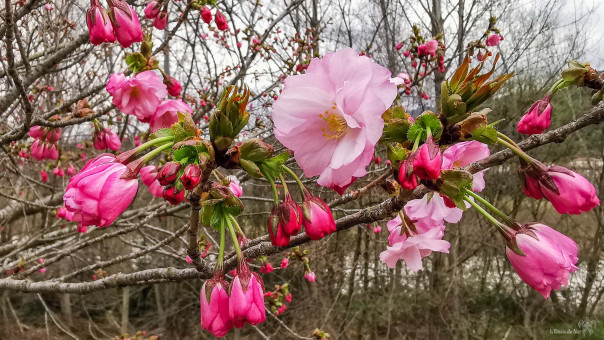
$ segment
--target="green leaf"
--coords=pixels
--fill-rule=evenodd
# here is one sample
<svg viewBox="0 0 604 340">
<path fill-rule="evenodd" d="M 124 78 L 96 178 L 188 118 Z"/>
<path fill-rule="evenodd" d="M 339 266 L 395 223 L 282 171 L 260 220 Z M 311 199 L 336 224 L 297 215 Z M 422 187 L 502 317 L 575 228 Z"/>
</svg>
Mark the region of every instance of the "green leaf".
<svg viewBox="0 0 604 340">
<path fill-rule="evenodd" d="M 490 125 L 479 127 L 472 131 L 472 136 L 471 140 L 475 140 L 487 144 L 497 144 L 498 140 L 497 130 Z"/>
<path fill-rule="evenodd" d="M 427 136 L 427 130 L 429 127 L 431 132 L 434 139 L 438 139 L 442 133 L 442 125 L 440 121 L 437 116 L 433 113 L 427 111 L 421 115 L 416 119 L 414 124 L 409 128 L 407 135 L 409 140 L 415 141 L 421 133 L 421 140 L 426 142 Z"/>
<path fill-rule="evenodd" d="M 171 126 L 171 129 L 173 133 L 174 137 L 174 143 L 180 142 L 188 137 L 189 137 L 185 130 L 184 129 L 181 125 L 181 124 L 176 123 Z"/>
<path fill-rule="evenodd" d="M 173 159 L 178 162 L 184 164 L 189 162 L 189 160 L 193 160 L 197 159 L 198 152 L 196 147 L 187 145 L 179 148 L 173 152 Z"/>
<path fill-rule="evenodd" d="M 442 170 L 441 173 L 440 178 L 442 182 L 439 187 L 439 192 L 448 197 L 453 201 L 458 208 L 465 210 L 466 208 L 463 191 L 464 188 L 471 189 L 473 182 L 473 178 L 472 174 L 464 170 L 452 169 L 450 170 Z"/>
<path fill-rule="evenodd" d="M 392 118 L 389 122 L 385 124 L 384 130 L 380 142 L 397 142 L 402 143 L 407 140 L 407 134 L 411 126 L 411 124 L 406 120 L 401 119 L 397 118 Z"/>
<path fill-rule="evenodd" d="M 169 137 L 173 137 L 174 135 L 174 133 L 172 129 L 168 128 L 164 128 L 160 129 L 151 134 L 150 137 L 151 140 L 159 138 Z M 166 141 L 169 142 L 171 141 Z"/>
<path fill-rule="evenodd" d="M 179 111 L 180 112 L 177 112 L 179 122 L 182 123 L 184 131 L 185 131 L 186 135 L 191 136 L 195 136 L 196 134 L 196 127 L 192 117 L 190 113 L 187 112 L 183 113 Z"/>
<path fill-rule="evenodd" d="M 262 174 L 259 167 L 254 162 L 243 159 L 240 159 L 240 164 L 245 171 L 253 178 L 257 179 L 262 177 Z"/>
<path fill-rule="evenodd" d="M 274 157 L 255 163 L 259 166 L 260 171 L 265 178 L 274 180 L 279 177 L 282 171 L 282 167 L 289 158 L 289 152 L 284 152 Z"/>
<path fill-rule="evenodd" d="M 133 53 L 126 56 L 126 62 L 130 70 L 131 70 L 135 73 L 137 73 L 141 71 L 146 65 L 147 64 L 147 60 L 142 54 L 137 52 L 138 53 Z"/>
</svg>

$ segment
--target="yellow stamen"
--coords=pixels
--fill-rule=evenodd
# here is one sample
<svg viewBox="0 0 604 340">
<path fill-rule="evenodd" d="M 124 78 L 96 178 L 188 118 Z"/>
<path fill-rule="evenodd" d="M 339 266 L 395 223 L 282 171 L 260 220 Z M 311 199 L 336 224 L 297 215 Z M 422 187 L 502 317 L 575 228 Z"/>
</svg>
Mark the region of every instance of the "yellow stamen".
<svg viewBox="0 0 604 340">
<path fill-rule="evenodd" d="M 333 111 L 326 110 L 324 114 L 319 114 L 319 117 L 323 119 L 327 124 L 328 131 L 326 131 L 326 128 L 322 128 L 323 135 L 327 140 L 340 138 L 348 129 L 348 126 L 345 119 L 337 112 L 337 108 L 335 102 L 332 107 Z"/>
</svg>

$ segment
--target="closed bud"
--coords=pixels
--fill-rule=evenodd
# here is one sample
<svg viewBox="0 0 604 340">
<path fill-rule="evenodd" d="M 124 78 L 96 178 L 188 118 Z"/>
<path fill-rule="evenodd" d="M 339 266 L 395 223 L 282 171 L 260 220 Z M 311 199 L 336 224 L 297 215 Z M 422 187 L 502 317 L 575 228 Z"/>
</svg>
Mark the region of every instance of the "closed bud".
<svg viewBox="0 0 604 340">
<path fill-rule="evenodd" d="M 229 148 L 233 140 L 248 122 L 250 114 L 246 110 L 247 103 L 249 99 L 250 92 L 245 86 L 243 92 L 239 93 L 237 86 L 229 86 L 223 93 L 217 109 L 212 115 L 209 122 L 210 134 L 210 139 L 219 150 L 225 150 Z"/>
<path fill-rule="evenodd" d="M 254 138 L 246 141 L 239 147 L 240 153 L 240 157 L 247 160 L 254 162 L 264 160 L 272 156 L 274 152 L 274 147 L 260 139 Z"/>
<path fill-rule="evenodd" d="M 157 179 L 162 186 L 166 186 L 172 184 L 177 178 L 178 173 L 181 168 L 182 164 L 175 162 L 168 162 L 162 167 L 158 173 Z"/>
<path fill-rule="evenodd" d="M 568 62 L 569 67 L 562 71 L 562 77 L 566 82 L 574 85 L 581 86 L 584 84 L 584 78 L 589 69 L 591 69 L 588 63 L 583 64 L 575 60 Z"/>
<path fill-rule="evenodd" d="M 289 244 L 290 236 L 285 230 L 281 221 L 281 212 L 279 207 L 274 207 L 269 216 L 268 223 L 268 229 L 270 238 L 273 245 L 281 247 L 285 247 Z"/>
<path fill-rule="evenodd" d="M 180 180 L 186 190 L 193 190 L 197 185 L 200 181 L 202 172 L 200 168 L 197 164 L 188 164 L 185 168 L 181 177 Z"/>
<path fill-rule="evenodd" d="M 289 235 L 296 235 L 300 230 L 302 226 L 302 212 L 300 206 L 294 201 L 289 193 L 287 193 L 284 198 L 283 202 L 280 206 L 280 222 L 283 227 L 284 231 Z"/>
<path fill-rule="evenodd" d="M 184 190 L 179 190 L 174 186 L 169 186 L 164 189 L 163 194 L 163 198 L 171 204 L 174 205 L 178 204 L 183 201 L 184 197 Z"/>
</svg>

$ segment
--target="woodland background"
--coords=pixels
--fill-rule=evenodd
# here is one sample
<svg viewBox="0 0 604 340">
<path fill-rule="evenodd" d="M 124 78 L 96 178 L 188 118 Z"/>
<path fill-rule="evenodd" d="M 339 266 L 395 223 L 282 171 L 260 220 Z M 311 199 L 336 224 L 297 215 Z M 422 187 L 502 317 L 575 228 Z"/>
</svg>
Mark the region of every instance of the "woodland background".
<svg viewBox="0 0 604 340">
<path fill-rule="evenodd" d="M 514 160 L 487 171 L 484 197 L 520 220 L 541 221 L 572 237 L 579 245 L 579 271 L 572 275 L 568 286 L 545 300 L 519 279 L 505 258 L 504 245 L 488 222 L 469 209 L 460 223 L 447 227 L 445 239 L 452 243 L 450 255 L 435 253 L 424 260 L 424 269 L 416 274 L 400 265 L 391 271 L 377 257 L 387 244 L 385 220 L 379 235 L 363 225 L 332 234 L 320 241 L 304 245 L 318 280 L 311 284 L 304 280 L 302 264 L 294 262 L 285 271 L 278 268 L 284 253 L 269 256 L 276 270 L 263 276 L 267 287 L 288 282 L 294 299 L 281 317 L 269 316 L 264 324 L 231 332 L 224 339 L 292 339 L 309 338 L 315 328 L 329 332 L 333 339 L 569 339 L 581 336 L 552 335 L 551 329 L 575 329 L 581 320 L 595 320 L 597 324 L 591 339 L 604 339 L 604 266 L 602 245 L 604 241 L 604 208 L 600 206 L 579 216 L 558 215 L 548 202 L 526 198 L 521 192 Z M 460 63 L 467 43 L 482 36 L 491 16 L 496 16 L 505 41 L 495 49 L 503 55 L 496 73 L 517 73 L 485 106 L 493 109 L 490 120 L 505 119 L 498 127 L 517 141 L 523 138 L 515 132 L 515 124 L 533 101 L 541 97 L 568 61 L 574 59 L 591 62 L 593 67 L 604 72 L 604 58 L 593 52 L 598 40 L 597 2 L 579 1 L 397 0 L 308 0 L 240 1 L 228 0 L 218 3 L 231 25 L 226 34 L 209 27 L 185 2 L 170 2 L 170 22 L 165 32 L 154 31 L 154 52 L 165 71 L 183 83 L 183 97 L 194 104 L 196 121 L 209 114 L 225 85 L 246 83 L 252 88 L 251 114 L 259 120 L 247 127 L 249 135 L 261 135 L 271 142 L 270 106 L 284 76 L 295 73 L 295 66 L 313 57 L 348 46 L 367 53 L 395 74 L 409 70 L 411 62 L 393 47 L 411 34 L 411 25 L 418 25 L 426 38 L 444 32 L 447 74 Z M 0 36 L 3 40 L 0 64 L 0 275 L 23 258 L 30 262 L 66 253 L 43 274 L 35 272 L 29 277 L 38 282 L 72 274 L 67 282 L 90 282 L 100 271 L 80 268 L 124 256 L 130 258 L 102 268 L 107 275 L 167 267 L 186 268 L 184 228 L 187 218 L 186 204 L 169 210 L 142 185 L 134 203 L 114 227 L 84 236 L 76 235 L 74 225 L 54 218 L 68 179 L 50 175 L 48 183 L 39 182 L 39 170 L 52 165 L 30 159 L 21 164 L 16 153 L 29 142 L 17 135 L 24 109 L 6 60 L 7 21 L 0 17 Z M 47 119 L 87 97 L 98 118 L 125 137 L 122 150 L 133 147 L 135 135 L 145 136 L 148 126 L 135 122 L 114 109 L 104 87 L 110 73 L 125 71 L 124 52 L 118 45 L 91 46 L 85 22 L 86 1 L 54 0 L 49 11 L 42 0 L 26 0 L 15 12 L 14 66 L 35 98 L 32 104 L 34 122 L 64 126 L 61 142 L 63 163 L 82 167 L 81 152 L 93 155 L 90 119 L 51 123 Z M 187 277 L 178 282 L 150 281 L 127 287 L 94 290 L 85 295 L 52 292 L 26 293 L 0 288 L 0 339 L 105 339 L 142 330 L 165 339 L 211 339 L 199 326 L 199 278 Z M 530 152 L 535 158 L 574 169 L 592 181 L 600 195 L 604 190 L 604 129 L 597 125 L 582 129 L 560 144 L 554 143 Z M 245 210 L 240 223 L 250 239 L 263 236 L 271 202 L 268 184 L 236 173 L 243 181 Z M 554 99 L 553 129 L 590 111 L 590 94 L 580 88 L 560 91 Z M 402 104 L 415 115 L 436 106 L 443 74 L 428 75 L 422 85 L 431 100 L 421 100 L 417 94 L 403 97 Z M 388 196 L 379 187 L 360 199 L 333 209 L 337 218 L 384 201 Z M 384 163 L 371 165 L 370 175 L 356 183 L 353 189 L 370 182 L 387 170 Z M 312 190 L 328 202 L 338 197 L 330 191 L 311 184 Z M 144 1 L 130 1 L 145 26 L 151 25 L 143 16 Z M 257 51 L 251 42 L 255 36 L 263 44 Z M 35 91 L 36 85 L 53 87 L 52 91 Z M 164 245 L 155 246 L 170 236 L 173 240 Z M 208 258 L 213 258 L 217 247 L 213 244 Z M 88 141 L 85 151 L 75 146 Z M 0 12 L 5 13 L 7 2 L 2 1 Z"/>
</svg>

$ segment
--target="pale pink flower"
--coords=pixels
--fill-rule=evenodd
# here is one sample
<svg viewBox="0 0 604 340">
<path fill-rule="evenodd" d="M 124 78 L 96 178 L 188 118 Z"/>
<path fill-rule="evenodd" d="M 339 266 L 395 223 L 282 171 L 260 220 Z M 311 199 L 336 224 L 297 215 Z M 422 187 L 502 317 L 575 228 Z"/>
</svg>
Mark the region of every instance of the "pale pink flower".
<svg viewBox="0 0 604 340">
<path fill-rule="evenodd" d="M 132 202 L 137 191 L 138 185 L 136 178 L 126 179 L 122 178 L 127 166 L 116 161 L 114 155 L 102 154 L 93 159 L 77 174 L 71 178 L 63 198 L 67 210 L 74 214 L 73 220 L 83 226 L 94 225 L 101 227 L 109 226 Z"/>
<path fill-rule="evenodd" d="M 366 174 L 366 169 L 373 157 L 375 145 L 381 136 L 384 124 L 381 116 L 384 111 L 389 108 L 397 93 L 396 85 L 390 82 L 390 73 L 387 69 L 376 64 L 370 59 L 348 48 L 312 60 L 305 74 L 291 76 L 284 80 L 285 87 L 277 100 L 273 105 L 274 134 L 282 144 L 293 151 L 297 162 L 304 171 L 306 177 L 320 176 L 316 183 L 337 190 L 342 193 L 355 179 Z"/>
<path fill-rule="evenodd" d="M 578 269 L 576 265 L 578 248 L 575 242 L 570 238 L 543 224 L 527 224 L 515 235 L 514 240 L 526 256 L 519 255 L 506 247 L 506 253 L 511 264 L 522 280 L 545 297 L 549 297 L 552 290 L 560 289 L 562 285 L 567 285 L 570 274 Z"/>
<path fill-rule="evenodd" d="M 178 112 L 191 114 L 193 111 L 191 107 L 186 103 L 179 99 L 175 100 L 165 100 L 158 105 L 157 108 L 150 121 L 151 131 L 153 132 L 159 129 L 169 127 L 178 121 Z"/>
<path fill-rule="evenodd" d="M 463 168 L 490 155 L 490 151 L 487 145 L 476 141 L 471 141 L 467 142 L 463 142 L 452 145 L 443 152 L 443 156 L 442 169 L 454 169 Z M 478 192 L 482 191 L 485 187 L 484 174 L 485 170 L 473 174 L 473 191 Z"/>
<path fill-rule="evenodd" d="M 118 73 L 112 74 L 106 86 L 107 91 L 113 96 L 113 104 L 117 106 L 122 112 L 136 116 L 142 122 L 149 122 L 156 111 L 163 98 L 167 97 L 167 89 L 162 80 L 154 71 L 144 71 L 130 78 Z"/>
<path fill-rule="evenodd" d="M 314 272 L 310 271 L 305 271 L 304 276 L 305 279 L 309 282 L 315 282 L 316 280 L 316 274 Z"/>
<path fill-rule="evenodd" d="M 399 260 L 404 260 L 410 270 L 417 272 L 422 268 L 422 258 L 430 255 L 432 251 L 437 251 L 445 253 L 449 252 L 450 243 L 441 239 L 443 231 L 438 228 L 432 228 L 424 233 L 414 235 L 410 237 L 404 236 L 404 240 L 400 240 L 392 245 L 387 247 L 387 249 L 380 254 L 380 259 L 390 268 L 394 268 Z"/>
<path fill-rule="evenodd" d="M 241 197 L 243 194 L 243 190 L 237 177 L 233 175 L 231 175 L 226 177 L 230 180 L 229 187 L 229 188 L 233 194 L 237 197 Z"/>
</svg>

